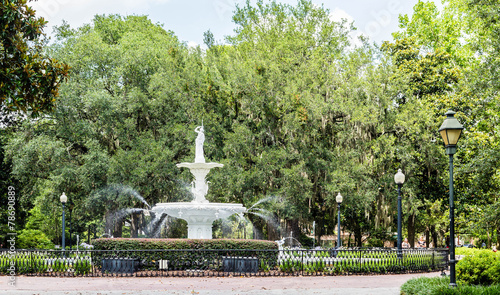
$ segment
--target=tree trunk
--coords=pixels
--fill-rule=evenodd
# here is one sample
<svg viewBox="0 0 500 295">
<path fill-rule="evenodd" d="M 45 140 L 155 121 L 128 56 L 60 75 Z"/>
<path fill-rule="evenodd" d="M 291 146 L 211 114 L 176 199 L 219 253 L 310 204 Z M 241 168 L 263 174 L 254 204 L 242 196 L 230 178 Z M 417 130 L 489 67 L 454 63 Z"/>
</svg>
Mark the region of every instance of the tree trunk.
<svg viewBox="0 0 500 295">
<path fill-rule="evenodd" d="M 408 240 L 411 247 L 412 248 L 414 248 L 415 242 L 415 214 L 411 214 L 408 218 L 407 230 L 408 232 Z"/>
<path fill-rule="evenodd" d="M 438 233 L 437 233 L 434 225 L 432 226 L 431 227 L 432 242 L 434 247 L 434 248 L 438 248 L 439 247 L 438 238 Z"/>
<path fill-rule="evenodd" d="M 263 240 L 264 239 L 264 235 L 263 230 L 266 225 L 266 223 L 259 217 L 255 217 L 254 215 L 250 214 L 249 215 L 249 219 L 252 224 L 253 228 L 253 239 Z"/>
<path fill-rule="evenodd" d="M 426 230 L 425 233 L 425 238 L 426 248 L 429 248 L 430 238 L 430 234 L 429 230 Z"/>
<path fill-rule="evenodd" d="M 497 248 L 499 246 L 500 240 L 500 226 L 497 230 Z"/>
<path fill-rule="evenodd" d="M 116 220 L 114 225 L 113 232 L 113 237 L 116 238 L 122 237 L 122 233 L 123 221 L 121 220 Z"/>
<path fill-rule="evenodd" d="M 297 243 L 300 236 L 300 231 L 298 219 L 293 219 L 291 220 L 287 219 L 286 222 L 286 230 L 287 234 L 286 237 L 292 237 L 292 238 L 289 242 L 291 243 L 290 246 L 296 246 Z"/>
<path fill-rule="evenodd" d="M 317 246 L 321 246 L 321 238 L 323 234 L 327 235 L 326 234 L 323 230 L 324 226 L 323 218 L 320 218 L 317 222 L 317 223 L 315 227 L 315 234 L 317 243 L 316 244 Z"/>
<path fill-rule="evenodd" d="M 355 243 L 357 247 L 362 247 L 362 234 L 361 229 L 358 225 L 355 229 L 354 233 L 355 237 Z"/>
<path fill-rule="evenodd" d="M 271 218 L 273 219 L 269 221 L 267 223 L 268 240 L 275 241 L 280 239 L 279 226 L 279 217 L 274 213 Z"/>
<path fill-rule="evenodd" d="M 133 213 L 131 214 L 130 225 L 130 237 L 133 238 L 138 238 L 139 226 L 140 221 L 141 217 L 141 213 Z"/>
</svg>

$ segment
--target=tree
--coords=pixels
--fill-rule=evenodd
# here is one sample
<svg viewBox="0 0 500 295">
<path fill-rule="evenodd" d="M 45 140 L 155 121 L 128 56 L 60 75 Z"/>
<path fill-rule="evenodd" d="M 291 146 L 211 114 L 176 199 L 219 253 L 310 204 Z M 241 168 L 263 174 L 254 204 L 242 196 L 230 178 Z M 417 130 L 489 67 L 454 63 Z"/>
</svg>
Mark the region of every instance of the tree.
<svg viewBox="0 0 500 295">
<path fill-rule="evenodd" d="M 54 112 L 37 121 L 27 122 L 13 135 L 6 147 L 8 158 L 12 160 L 12 173 L 20 182 L 19 197 L 27 209 L 40 205 L 40 211 L 48 217 L 59 216 L 60 210 L 59 197 L 63 191 L 74 204 L 72 217 L 80 232 L 86 229 L 87 222 L 103 219 L 109 210 L 120 209 L 124 206 L 112 206 L 104 210 L 90 211 L 85 199 L 114 184 L 134 188 L 150 205 L 162 201 L 182 200 L 189 197 L 179 178 L 181 172 L 174 164 L 184 161 L 190 152 L 191 138 L 184 135 L 199 122 L 196 111 L 199 76 L 198 52 L 189 53 L 187 48 L 173 34 L 142 16 L 121 17 L 116 15 L 94 17 L 93 23 L 77 29 L 71 29 L 65 24 L 58 28 L 57 39 L 50 49 L 51 55 L 71 65 L 71 78 L 60 87 L 60 99 Z M 139 198 L 133 198 L 127 206 L 145 208 Z M 123 222 L 119 222 L 115 232 L 120 233 Z M 56 234 L 50 237 L 55 242 L 58 238 Z"/>
<path fill-rule="evenodd" d="M 21 111 L 36 116 L 44 112 L 52 111 L 55 105 L 59 87 L 62 81 L 68 76 L 69 66 L 49 57 L 44 52 L 43 47 L 44 43 L 42 39 L 43 35 L 42 30 L 46 22 L 41 18 L 35 17 L 35 11 L 28 7 L 25 0 L 4 0 L 0 5 L 0 25 L 2 29 L 0 37 L 0 97 L 2 104 L 2 111 L 7 113 Z"/>
<path fill-rule="evenodd" d="M 273 213 L 265 223 L 250 215 L 257 231 L 261 230 L 271 239 L 293 234 L 296 239 L 315 219 L 320 236 L 334 231 L 335 197 L 339 190 L 349 195 L 345 209 L 362 213 L 347 215 L 351 222 L 345 224 L 356 225 L 367 215 L 383 215 L 373 210 L 380 188 L 370 177 L 380 178 L 378 171 L 373 170 L 372 140 L 380 135 L 377 125 L 387 120 L 387 110 L 392 96 L 390 88 L 379 88 L 371 85 L 387 84 L 388 80 L 385 64 L 377 68 L 375 50 L 366 44 L 351 51 L 348 34 L 351 28 L 344 22 L 338 24 L 330 19 L 328 10 L 315 6 L 309 1 L 300 1 L 294 6 L 279 3 L 259 1 L 254 7 L 249 4 L 237 8 L 233 19 L 237 25 L 236 34 L 228 39 L 232 46 L 220 46 L 207 50 L 207 76 L 209 86 L 203 107 L 211 121 L 219 121 L 223 137 L 215 139 L 223 148 L 226 168 L 215 172 L 211 181 L 218 201 L 227 200 L 233 196 L 248 207 L 265 198 L 277 200 L 268 209 Z M 357 241 L 373 227 L 374 218 L 367 221 L 367 226 L 356 231 Z M 282 220 L 285 232 L 276 232 L 272 225 Z"/>
</svg>

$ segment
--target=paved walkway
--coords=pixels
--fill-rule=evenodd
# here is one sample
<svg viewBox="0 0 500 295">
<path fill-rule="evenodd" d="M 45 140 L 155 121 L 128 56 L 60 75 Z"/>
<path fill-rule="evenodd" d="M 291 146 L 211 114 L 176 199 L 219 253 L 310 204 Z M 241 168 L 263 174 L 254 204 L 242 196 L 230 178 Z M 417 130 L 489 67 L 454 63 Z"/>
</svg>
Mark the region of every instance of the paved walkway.
<svg viewBox="0 0 500 295">
<path fill-rule="evenodd" d="M 16 287 L 8 286 L 9 277 L 4 276 L 0 277 L 0 294 L 19 295 L 137 295 L 170 294 L 174 295 L 230 295 L 234 294 L 245 295 L 259 295 L 263 294 L 272 295 L 282 294 L 291 295 L 307 295 L 311 294 L 318 295 L 352 294 L 357 295 L 383 295 L 400 294 L 400 286 L 409 279 L 415 277 L 430 277 L 439 276 L 440 272 L 431 273 L 390 275 L 362 276 L 297 277 L 233 277 L 219 278 L 215 277 L 185 278 L 174 277 L 142 278 L 133 277 L 113 278 L 100 277 L 94 278 L 77 277 L 73 278 L 55 277 L 29 277 L 21 276 L 16 278 Z"/>
</svg>

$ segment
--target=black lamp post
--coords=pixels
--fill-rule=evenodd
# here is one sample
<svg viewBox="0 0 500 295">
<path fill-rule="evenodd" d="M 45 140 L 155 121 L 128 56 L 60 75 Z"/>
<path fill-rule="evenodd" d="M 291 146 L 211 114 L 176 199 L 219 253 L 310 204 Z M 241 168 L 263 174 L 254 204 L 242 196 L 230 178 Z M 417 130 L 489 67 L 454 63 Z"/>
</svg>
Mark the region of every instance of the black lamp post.
<svg viewBox="0 0 500 295">
<path fill-rule="evenodd" d="M 340 216 L 340 206 L 342 202 L 343 198 L 341 194 L 340 195 L 340 191 L 336 197 L 336 201 L 338 205 L 338 236 L 337 247 L 340 248 L 341 246 L 341 233 Z"/>
<path fill-rule="evenodd" d="M 455 245 L 454 222 L 454 212 L 453 177 L 453 156 L 456 152 L 457 148 L 457 143 L 464 128 L 453 115 L 456 113 L 450 110 L 446 114 L 446 118 L 439 129 L 439 131 L 444 141 L 446 152 L 449 156 L 449 183 L 450 225 L 450 287 L 457 287 L 456 281 L 455 264 L 456 264 L 455 255 Z"/>
<path fill-rule="evenodd" d="M 398 172 L 395 174 L 394 179 L 398 187 L 397 189 L 398 193 L 398 210 L 397 231 L 397 240 L 398 258 L 402 258 L 402 218 L 401 213 L 402 215 L 401 194 L 401 188 L 405 180 L 405 175 L 403 174 L 401 169 L 398 169 Z"/>
<path fill-rule="evenodd" d="M 64 252 L 65 248 L 65 205 L 67 201 L 67 197 L 64 192 L 63 193 L 60 197 L 60 201 L 62 204 L 62 249 Z"/>
</svg>

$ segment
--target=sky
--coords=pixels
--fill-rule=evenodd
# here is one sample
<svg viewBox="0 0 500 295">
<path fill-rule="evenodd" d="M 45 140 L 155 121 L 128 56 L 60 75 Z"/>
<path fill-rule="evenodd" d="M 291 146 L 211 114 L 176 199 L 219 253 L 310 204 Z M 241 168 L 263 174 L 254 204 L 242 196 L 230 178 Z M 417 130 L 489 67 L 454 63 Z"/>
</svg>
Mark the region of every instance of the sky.
<svg viewBox="0 0 500 295">
<path fill-rule="evenodd" d="M 95 14 L 148 15 L 153 22 L 162 24 L 164 29 L 173 31 L 180 40 L 191 46 L 203 45 L 203 33 L 210 29 L 218 43 L 224 43 L 224 36 L 233 35 L 235 25 L 232 21 L 233 12 L 236 5 L 244 6 L 246 0 L 90 0 L 40 0 L 28 3 L 36 10 L 36 15 L 44 17 L 48 22 L 45 32 L 50 36 L 53 25 L 61 25 L 63 20 L 67 21 L 73 29 L 91 22 Z M 321 5 L 330 10 L 331 16 L 335 21 L 345 17 L 349 22 L 353 21 L 357 31 L 352 37 L 361 34 L 369 37 L 370 41 L 380 43 L 386 40 L 392 40 L 391 33 L 398 30 L 398 15 L 403 14 L 411 14 L 414 6 L 419 0 L 326 0 L 320 1 L 312 0 L 314 4 Z M 279 2 L 295 5 L 297 1 L 288 0 Z M 440 0 L 434 0 L 437 5 L 441 7 Z"/>
</svg>

